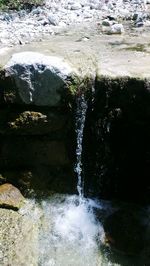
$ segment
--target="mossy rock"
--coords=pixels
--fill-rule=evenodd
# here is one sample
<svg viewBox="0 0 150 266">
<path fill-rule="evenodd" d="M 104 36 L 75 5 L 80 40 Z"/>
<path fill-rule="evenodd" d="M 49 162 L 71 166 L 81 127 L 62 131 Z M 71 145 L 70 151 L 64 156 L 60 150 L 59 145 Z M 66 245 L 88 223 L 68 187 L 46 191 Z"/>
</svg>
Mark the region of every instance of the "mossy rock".
<svg viewBox="0 0 150 266">
<path fill-rule="evenodd" d="M 32 110 L 27 111 L 22 110 L 18 110 L 11 108 L 2 108 L 0 114 L 0 133 L 2 134 L 9 135 L 13 134 L 22 135 L 42 135 L 53 134 L 53 133 L 57 134 L 59 133 L 64 136 L 66 131 L 70 129 L 69 128 L 71 121 L 69 124 L 70 118 L 68 113 L 66 110 L 65 114 L 62 114 L 62 112 L 54 111 L 43 110 L 37 111 L 30 111 Z"/>
</svg>

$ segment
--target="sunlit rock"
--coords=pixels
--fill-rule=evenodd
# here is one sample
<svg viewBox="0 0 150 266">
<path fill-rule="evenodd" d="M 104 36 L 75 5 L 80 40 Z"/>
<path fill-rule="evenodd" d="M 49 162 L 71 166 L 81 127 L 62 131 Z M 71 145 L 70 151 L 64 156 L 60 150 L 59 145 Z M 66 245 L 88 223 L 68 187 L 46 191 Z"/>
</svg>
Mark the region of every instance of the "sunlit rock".
<svg viewBox="0 0 150 266">
<path fill-rule="evenodd" d="M 22 206 L 24 199 L 24 198 L 20 192 L 17 188 L 10 184 L 7 183 L 0 186 L 0 207 L 3 207 L 11 209 L 16 209 L 16 210 L 20 208 Z"/>
<path fill-rule="evenodd" d="M 37 105 L 38 106 L 59 106 L 61 102 L 63 95 L 64 91 L 64 87 L 67 83 L 67 81 L 71 76 L 73 71 L 72 71 L 71 67 L 60 58 L 51 56 L 46 56 L 42 54 L 38 53 L 30 52 L 24 52 L 20 53 L 15 53 L 5 67 L 6 73 L 6 77 L 11 77 L 15 82 L 16 87 L 15 89 L 20 98 L 20 103 Z"/>
</svg>

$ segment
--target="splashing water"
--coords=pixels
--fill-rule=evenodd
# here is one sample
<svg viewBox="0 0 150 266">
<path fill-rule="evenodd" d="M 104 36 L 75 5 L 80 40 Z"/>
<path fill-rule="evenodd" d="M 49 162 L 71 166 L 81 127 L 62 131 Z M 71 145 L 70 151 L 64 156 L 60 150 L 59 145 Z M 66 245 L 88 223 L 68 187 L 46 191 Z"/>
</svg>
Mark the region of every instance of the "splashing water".
<svg viewBox="0 0 150 266">
<path fill-rule="evenodd" d="M 99 220 L 96 218 L 95 213 L 99 210 L 104 209 L 103 203 L 98 203 L 94 200 L 84 198 L 84 183 L 82 179 L 82 164 L 81 160 L 82 154 L 82 143 L 87 107 L 87 103 L 83 94 L 81 94 L 77 101 L 76 123 L 77 143 L 76 153 L 77 161 L 75 168 L 78 177 L 77 186 L 78 195 L 74 195 L 70 196 L 57 194 L 43 200 L 38 203 L 36 203 L 42 214 L 40 218 L 39 241 L 39 251 L 38 266 L 109 266 L 117 264 L 111 264 L 102 254 L 100 247 L 101 242 L 104 238 L 104 233 L 103 228 Z"/>
<path fill-rule="evenodd" d="M 77 174 L 78 180 L 77 185 L 77 189 L 79 196 L 79 197 L 81 200 L 84 196 L 84 183 L 82 179 L 82 157 L 82 148 L 83 134 L 85 122 L 87 109 L 87 102 L 83 93 L 82 95 L 81 93 L 80 97 L 77 97 L 77 102 L 76 119 L 76 126 L 77 140 L 76 157 L 77 163 L 76 161 L 75 171 Z"/>
<path fill-rule="evenodd" d="M 98 246 L 103 236 L 103 229 L 100 223 L 96 219 L 93 213 L 93 207 L 96 206 L 93 200 L 83 200 L 82 203 L 79 203 L 79 197 L 74 195 L 75 196 L 55 196 L 49 201 L 42 201 L 41 206 L 43 213 L 41 232 L 40 245 L 40 255 L 39 253 L 40 260 L 39 265 L 48 266 L 85 266 L 98 266 L 105 265 L 102 262 L 102 257 L 99 250 Z M 97 208 L 101 208 L 100 204 Z"/>
<path fill-rule="evenodd" d="M 77 99 L 76 123 L 77 143 L 76 153 L 77 163 L 76 161 L 75 171 L 78 177 L 77 186 L 78 195 L 70 196 L 55 196 L 49 201 L 47 200 L 42 202 L 41 205 L 43 212 L 43 218 L 41 231 L 40 248 L 40 265 L 49 266 L 85 266 L 99 266 L 103 265 L 99 247 L 100 247 L 100 243 L 104 235 L 103 229 L 100 223 L 95 217 L 93 209 L 96 208 L 100 209 L 101 205 L 92 200 L 84 198 L 84 183 L 82 177 L 82 164 L 81 160 L 82 154 L 82 143 L 87 107 L 87 103 L 84 94 L 81 94 Z"/>
<path fill-rule="evenodd" d="M 102 265 L 102 256 L 100 256 L 100 251 L 99 247 L 101 241 L 104 236 L 103 229 L 99 221 L 95 217 L 94 212 L 94 208 L 101 208 L 101 206 L 96 204 L 94 201 L 84 198 L 84 183 L 82 177 L 82 148 L 83 134 L 86 116 L 87 104 L 84 94 L 81 94 L 77 99 L 76 122 L 77 143 L 76 154 L 76 161 L 75 170 L 78 179 L 77 186 L 78 195 L 70 196 L 61 196 L 61 195 L 53 197 L 50 201 L 47 200 L 42 202 L 41 205 L 43 212 L 43 218 L 41 231 L 40 248 L 40 265 L 49 266 L 85 266 L 98 266 Z"/>
</svg>

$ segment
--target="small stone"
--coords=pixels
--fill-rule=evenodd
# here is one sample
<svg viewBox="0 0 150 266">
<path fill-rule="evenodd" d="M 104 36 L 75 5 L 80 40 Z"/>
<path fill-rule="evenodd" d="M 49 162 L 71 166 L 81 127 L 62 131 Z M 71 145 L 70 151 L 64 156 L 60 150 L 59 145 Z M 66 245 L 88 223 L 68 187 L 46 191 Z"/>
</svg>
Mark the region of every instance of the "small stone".
<svg viewBox="0 0 150 266">
<path fill-rule="evenodd" d="M 102 21 L 102 25 L 108 27 L 106 26 L 111 26 L 111 22 L 108 20 L 106 19 Z"/>
<path fill-rule="evenodd" d="M 135 26 L 138 27 L 143 27 L 144 25 L 145 24 L 141 21 L 139 22 L 137 22 Z"/>
<path fill-rule="evenodd" d="M 0 186 L 0 207 L 2 207 L 17 210 L 22 206 L 25 199 L 24 198 L 21 193 L 17 188 L 10 184 L 6 183 Z"/>
<path fill-rule="evenodd" d="M 41 25 L 45 26 L 49 24 L 49 21 L 45 19 L 46 20 L 41 21 Z"/>
<path fill-rule="evenodd" d="M 78 10 L 82 8 L 81 4 L 79 3 L 73 3 L 75 4 L 71 5 L 71 10 Z"/>
<path fill-rule="evenodd" d="M 6 13 L 3 18 L 5 21 L 10 22 L 12 20 L 12 16 L 11 15 Z"/>
<path fill-rule="evenodd" d="M 113 8 L 114 8 L 112 3 L 108 3 L 108 9 L 113 10 Z"/>
<path fill-rule="evenodd" d="M 26 16 L 27 14 L 28 13 L 24 10 L 20 10 L 18 13 L 19 17 L 22 18 Z"/>
<path fill-rule="evenodd" d="M 106 17 L 111 21 L 113 21 L 117 20 L 117 15 L 110 15 Z"/>
<path fill-rule="evenodd" d="M 138 18 L 139 14 L 138 13 L 134 13 L 133 15 L 133 19 L 135 22 Z"/>
<path fill-rule="evenodd" d="M 42 13 L 42 10 L 39 6 L 38 8 L 34 8 L 32 11 L 33 16 L 34 15 L 38 15 Z"/>
<path fill-rule="evenodd" d="M 49 15 L 48 18 L 50 24 L 56 26 L 58 26 L 59 22 L 59 20 L 56 16 L 52 15 Z"/>
<path fill-rule="evenodd" d="M 122 24 L 115 24 L 111 26 L 110 34 L 120 34 L 124 33 L 124 28 Z"/>
</svg>

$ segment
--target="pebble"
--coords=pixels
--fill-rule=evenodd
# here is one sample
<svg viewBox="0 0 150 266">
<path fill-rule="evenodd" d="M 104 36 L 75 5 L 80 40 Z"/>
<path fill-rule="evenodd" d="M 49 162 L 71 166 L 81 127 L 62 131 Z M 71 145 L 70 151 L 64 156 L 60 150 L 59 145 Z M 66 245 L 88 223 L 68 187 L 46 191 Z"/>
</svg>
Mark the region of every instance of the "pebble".
<svg viewBox="0 0 150 266">
<path fill-rule="evenodd" d="M 138 22 L 134 25 L 137 27 L 143 27 L 144 25 L 143 21 L 139 22 Z"/>
</svg>

